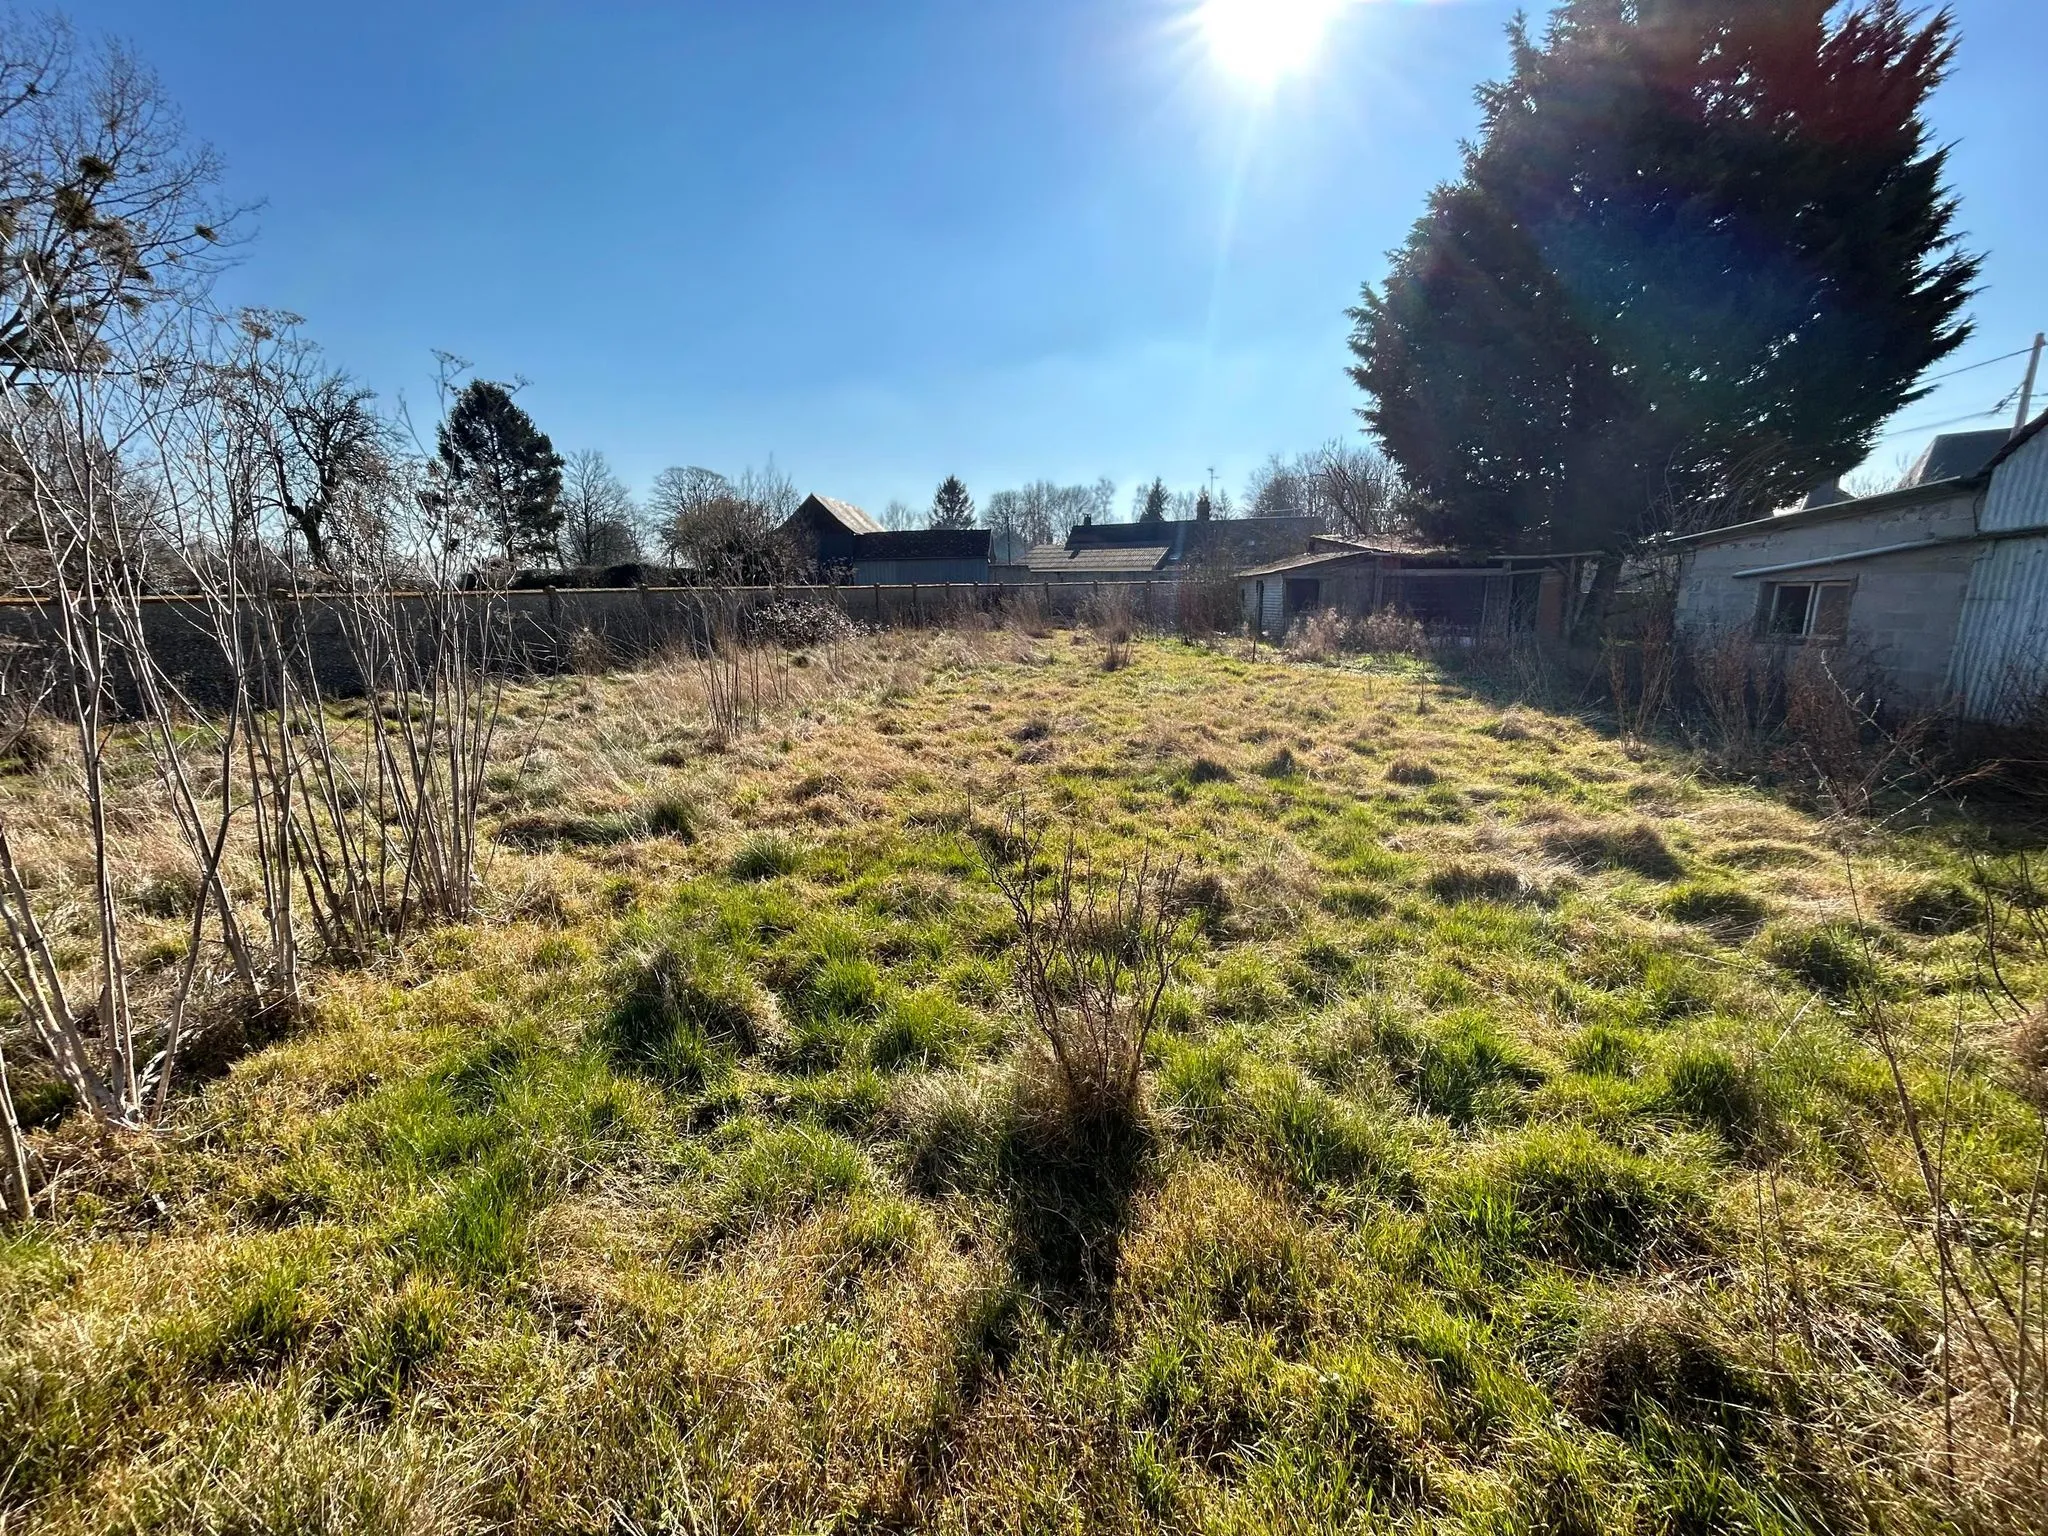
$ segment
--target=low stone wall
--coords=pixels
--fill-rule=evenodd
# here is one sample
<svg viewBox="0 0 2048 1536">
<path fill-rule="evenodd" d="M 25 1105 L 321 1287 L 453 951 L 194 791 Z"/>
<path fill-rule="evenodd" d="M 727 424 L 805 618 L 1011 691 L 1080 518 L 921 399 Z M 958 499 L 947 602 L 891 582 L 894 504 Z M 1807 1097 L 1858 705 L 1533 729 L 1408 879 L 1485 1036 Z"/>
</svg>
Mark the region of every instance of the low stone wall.
<svg viewBox="0 0 2048 1536">
<path fill-rule="evenodd" d="M 728 632 L 754 612 L 779 604 L 828 605 L 864 628 L 945 627 L 1031 613 L 1058 624 L 1086 620 L 1105 603 L 1123 608 L 1141 628 L 1172 628 L 1179 624 L 1180 587 L 1173 581 L 1087 583 L 965 583 L 887 586 L 798 586 L 743 588 L 556 589 L 393 597 L 397 627 L 419 648 L 433 647 L 451 627 L 468 633 L 498 668 L 515 673 L 552 674 L 589 661 L 624 664 L 674 648 L 701 648 L 713 634 Z M 219 705 L 231 691 L 230 669 L 205 608 L 189 598 L 163 597 L 144 601 L 143 634 L 157 665 L 198 705 Z M 317 595 L 280 601 L 280 627 L 310 656 L 322 692 L 339 697 L 361 692 L 363 682 L 337 599 Z M 29 599 L 0 599 L 0 642 L 18 654 L 47 650 L 52 619 L 42 606 Z M 458 625 L 449 625 L 449 603 L 468 605 Z"/>
</svg>

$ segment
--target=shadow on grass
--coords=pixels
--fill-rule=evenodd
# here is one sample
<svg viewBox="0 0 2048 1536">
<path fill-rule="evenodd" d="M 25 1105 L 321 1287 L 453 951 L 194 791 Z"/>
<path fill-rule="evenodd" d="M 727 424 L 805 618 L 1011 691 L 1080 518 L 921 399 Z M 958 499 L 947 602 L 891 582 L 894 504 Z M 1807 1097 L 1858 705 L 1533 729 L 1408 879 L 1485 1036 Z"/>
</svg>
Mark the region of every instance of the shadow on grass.
<svg viewBox="0 0 2048 1536">
<path fill-rule="evenodd" d="M 1136 1198 L 1151 1162 L 1153 1134 L 1142 1122 L 1084 1125 L 1037 1119 L 1027 1112 L 1018 1114 L 1005 1136 L 998 1162 L 998 1190 L 1009 1211 L 1010 1264 L 1017 1284 L 1068 1325 L 1086 1327 L 1104 1320 Z"/>
</svg>

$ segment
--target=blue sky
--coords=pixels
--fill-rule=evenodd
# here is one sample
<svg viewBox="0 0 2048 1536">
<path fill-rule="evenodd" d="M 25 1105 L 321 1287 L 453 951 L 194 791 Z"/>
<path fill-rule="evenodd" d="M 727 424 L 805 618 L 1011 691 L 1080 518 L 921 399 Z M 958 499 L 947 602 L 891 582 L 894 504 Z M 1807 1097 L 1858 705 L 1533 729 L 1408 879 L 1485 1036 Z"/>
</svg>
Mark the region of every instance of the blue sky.
<svg viewBox="0 0 2048 1536">
<path fill-rule="evenodd" d="M 561 449 L 602 448 L 637 489 L 672 462 L 736 469 L 771 456 L 801 484 L 879 509 L 895 497 L 923 506 L 940 476 L 959 472 L 978 496 L 1031 479 L 1219 481 L 1236 492 L 1258 461 L 1356 430 L 1343 312 L 1400 238 L 1476 123 L 1471 88 L 1505 69 L 1505 2 L 1349 0 L 1312 65 L 1266 99 L 1218 67 L 1182 0 L 496 0 L 358 0 L 339 6 L 235 0 L 97 0 L 71 8 L 81 27 L 130 38 L 228 162 L 232 192 L 266 202 L 227 297 L 296 310 L 333 357 L 385 393 L 427 402 L 435 347 L 466 356 L 484 376 L 528 378 L 524 402 Z M 1958 0 L 1964 53 L 1935 110 L 1972 244 L 1988 253 L 1978 335 L 1951 368 L 2019 349 L 2048 324 L 2048 178 L 2042 167 L 2048 4 L 2040 0 Z M 1963 373 L 1901 417 L 1876 466 L 1918 449 L 1929 425 L 1984 410 L 2018 383 L 2018 363 Z"/>
</svg>

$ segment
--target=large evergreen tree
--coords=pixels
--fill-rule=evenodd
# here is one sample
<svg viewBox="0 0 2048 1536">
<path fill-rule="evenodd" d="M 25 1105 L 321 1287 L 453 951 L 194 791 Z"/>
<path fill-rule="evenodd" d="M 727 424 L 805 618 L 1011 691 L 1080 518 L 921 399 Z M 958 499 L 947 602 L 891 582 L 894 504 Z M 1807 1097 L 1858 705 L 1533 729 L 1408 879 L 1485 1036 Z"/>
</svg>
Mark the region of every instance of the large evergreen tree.
<svg viewBox="0 0 2048 1536">
<path fill-rule="evenodd" d="M 1620 551 L 1634 535 L 1711 508 L 1722 520 L 1765 511 L 1866 458 L 1880 423 L 1924 393 L 1915 381 L 1969 335 L 1962 316 L 1979 264 L 1958 247 L 1942 149 L 1930 147 L 1921 109 L 1953 58 L 1952 18 L 1909 16 L 1895 0 L 1869 0 L 1829 20 L 1838 0 L 1564 0 L 1540 45 L 1515 23 L 1510 78 L 1481 90 L 1485 125 L 1457 183 L 1440 188 L 1383 282 L 1353 313 L 1354 379 L 1372 398 L 1363 414 L 1416 492 L 1427 533 L 1486 549 Z"/>
<path fill-rule="evenodd" d="M 935 529 L 972 529 L 976 522 L 976 506 L 964 483 L 956 476 L 948 476 L 937 489 L 932 506 L 930 526 Z"/>
<path fill-rule="evenodd" d="M 450 489 L 476 510 L 509 561 L 531 558 L 556 558 L 562 514 L 559 504 L 565 460 L 503 385 L 476 379 L 460 393 L 437 434 L 438 457 Z"/>
<path fill-rule="evenodd" d="M 1155 478 L 1154 483 L 1142 492 L 1142 507 L 1138 521 L 1146 524 L 1163 522 L 1166 518 L 1171 498 L 1162 480 Z"/>
</svg>

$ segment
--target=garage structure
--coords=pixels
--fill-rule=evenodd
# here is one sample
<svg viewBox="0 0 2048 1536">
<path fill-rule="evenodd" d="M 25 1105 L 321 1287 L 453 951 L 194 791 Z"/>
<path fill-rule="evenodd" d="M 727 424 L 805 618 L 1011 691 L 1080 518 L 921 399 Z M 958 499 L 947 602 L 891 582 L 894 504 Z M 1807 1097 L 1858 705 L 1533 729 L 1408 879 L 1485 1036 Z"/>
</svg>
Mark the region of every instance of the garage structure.
<svg viewBox="0 0 2048 1536">
<path fill-rule="evenodd" d="M 1569 598 L 1591 574 L 1591 555 L 1475 555 L 1386 541 L 1363 541 L 1323 534 L 1314 539 L 1307 553 L 1238 572 L 1243 616 L 1261 635 L 1280 636 L 1302 615 L 1327 607 L 1361 616 L 1389 609 L 1412 617 L 1434 630 L 1465 634 L 1522 632 L 1561 637 Z"/>
</svg>

